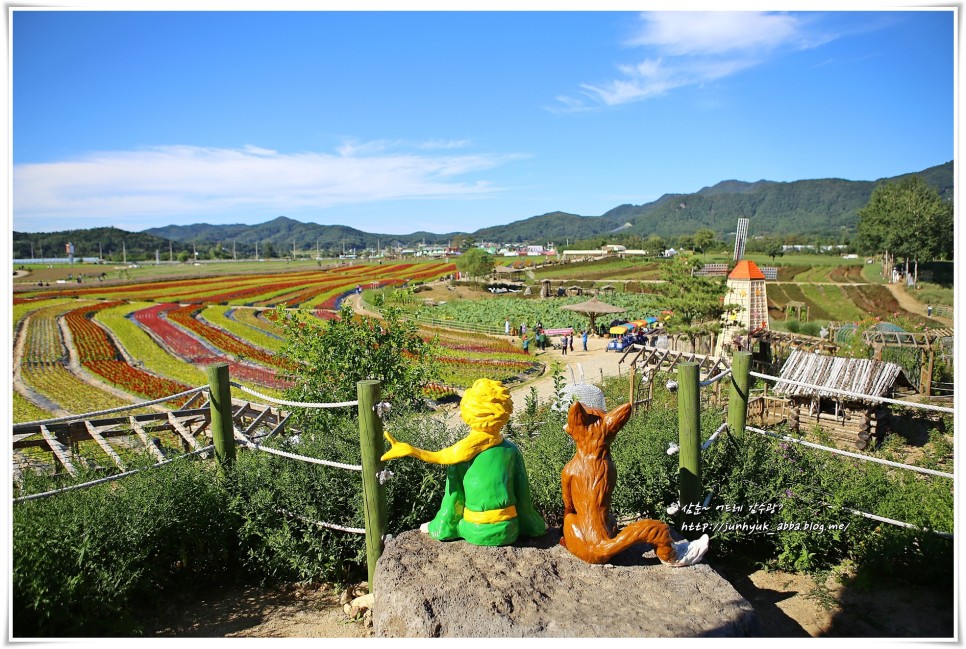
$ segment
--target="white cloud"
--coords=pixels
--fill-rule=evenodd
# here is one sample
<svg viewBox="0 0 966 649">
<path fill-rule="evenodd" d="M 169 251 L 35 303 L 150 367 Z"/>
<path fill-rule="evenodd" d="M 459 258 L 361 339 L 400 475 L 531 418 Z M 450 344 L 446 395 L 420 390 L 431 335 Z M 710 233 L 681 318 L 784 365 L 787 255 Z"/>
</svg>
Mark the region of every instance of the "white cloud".
<svg viewBox="0 0 966 649">
<path fill-rule="evenodd" d="M 811 22 L 798 16 L 784 13 L 742 12 L 654 12 L 641 14 L 638 29 L 624 44 L 631 48 L 644 48 L 647 56 L 638 62 L 617 64 L 618 78 L 596 83 L 584 83 L 579 86 L 584 97 L 560 96 L 556 112 L 571 112 L 638 101 L 663 95 L 675 89 L 719 80 L 755 66 L 785 51 L 810 48 L 829 41 L 833 36 L 813 32 Z"/>
<path fill-rule="evenodd" d="M 802 40 L 800 19 L 788 14 L 752 12 L 657 12 L 641 15 L 642 24 L 639 33 L 627 40 L 627 45 L 652 47 L 672 56 L 704 56 L 740 52 L 768 51 L 780 46 Z"/>
<path fill-rule="evenodd" d="M 346 144 L 335 154 L 311 152 L 287 154 L 250 145 L 237 149 L 209 148 L 183 145 L 154 147 L 131 151 L 113 151 L 92 153 L 73 160 L 15 165 L 13 172 L 13 209 L 15 221 L 38 223 L 46 219 L 83 218 L 113 219 L 151 216 L 174 217 L 186 214 L 201 221 L 208 215 L 260 211 L 274 213 L 387 200 L 448 197 L 476 197 L 501 191 L 486 180 L 472 175 L 504 164 L 521 156 L 488 154 L 436 155 L 392 151 L 392 142 Z"/>
</svg>

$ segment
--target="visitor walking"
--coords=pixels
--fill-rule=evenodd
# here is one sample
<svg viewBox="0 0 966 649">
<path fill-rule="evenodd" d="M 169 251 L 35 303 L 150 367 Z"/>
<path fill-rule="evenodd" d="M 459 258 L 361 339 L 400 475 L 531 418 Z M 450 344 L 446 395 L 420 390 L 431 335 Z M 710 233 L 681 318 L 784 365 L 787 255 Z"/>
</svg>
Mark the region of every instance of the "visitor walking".
<svg viewBox="0 0 966 649">
<path fill-rule="evenodd" d="M 527 331 L 527 327 L 526 323 L 522 323 L 521 326 L 521 336 L 525 336 Z"/>
<path fill-rule="evenodd" d="M 524 353 L 525 354 L 529 354 L 529 347 L 530 341 L 528 340 L 530 339 L 525 336 L 523 336 L 522 348 Z"/>
<path fill-rule="evenodd" d="M 538 329 L 537 340 L 539 350 L 545 350 L 546 348 L 547 337 L 543 330 L 544 329 Z"/>
<path fill-rule="evenodd" d="M 930 317 L 931 317 L 933 308 L 932 305 L 927 305 L 927 316 Z"/>
<path fill-rule="evenodd" d="M 505 332 L 505 335 L 509 336 L 510 334 L 510 323 L 509 318 L 505 319 L 505 324 L 504 328 Z"/>
<path fill-rule="evenodd" d="M 587 342 L 588 344 L 588 331 L 583 329 L 582 334 L 582 338 L 583 350 L 584 352 L 588 351 Z"/>
<path fill-rule="evenodd" d="M 574 333 L 572 330 L 568 340 L 569 344 L 569 351 L 573 352 L 574 350 L 573 341 L 574 343 Z"/>
<path fill-rule="evenodd" d="M 568 347 L 568 338 L 565 333 L 565 335 L 561 338 L 562 342 L 561 347 L 562 351 L 562 355 L 567 355 Z"/>
</svg>

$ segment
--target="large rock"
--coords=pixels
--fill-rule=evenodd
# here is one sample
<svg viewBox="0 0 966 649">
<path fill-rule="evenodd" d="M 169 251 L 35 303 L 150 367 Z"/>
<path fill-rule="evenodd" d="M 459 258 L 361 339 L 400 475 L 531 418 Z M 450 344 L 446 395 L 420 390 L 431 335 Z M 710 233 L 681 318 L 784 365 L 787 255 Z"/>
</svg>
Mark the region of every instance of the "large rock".
<svg viewBox="0 0 966 649">
<path fill-rule="evenodd" d="M 373 612 L 374 635 L 378 637 L 679 637 L 752 635 L 758 626 L 753 607 L 707 564 L 672 569 L 661 564 L 652 551 L 629 550 L 614 558 L 614 564 L 592 565 L 580 561 L 559 544 L 560 530 L 551 530 L 543 537 L 510 547 L 479 547 L 462 541 L 440 542 L 414 529 L 388 541 L 374 576 L 375 598 Z"/>
</svg>

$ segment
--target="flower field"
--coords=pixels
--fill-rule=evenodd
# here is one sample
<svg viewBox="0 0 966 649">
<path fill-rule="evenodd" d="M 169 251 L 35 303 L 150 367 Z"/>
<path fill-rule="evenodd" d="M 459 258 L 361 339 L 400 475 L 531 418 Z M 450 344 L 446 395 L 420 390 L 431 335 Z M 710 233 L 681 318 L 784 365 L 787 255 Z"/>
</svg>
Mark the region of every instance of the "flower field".
<svg viewBox="0 0 966 649">
<path fill-rule="evenodd" d="M 61 318 L 70 336 L 73 354 L 81 366 L 99 379 L 131 394 L 133 399 L 151 399 L 205 383 L 204 367 L 214 363 L 227 361 L 232 379 L 272 392 L 286 388 L 289 384 L 276 375 L 281 363 L 274 355 L 282 343 L 279 330 L 271 323 L 268 309 L 277 305 L 310 309 L 318 318 L 333 318 L 341 299 L 361 288 L 432 280 L 455 272 L 455 264 L 440 262 L 386 264 L 357 264 L 281 273 L 228 275 L 214 277 L 149 281 L 120 285 L 75 284 L 18 292 L 13 302 L 12 317 L 15 326 L 25 326 L 23 354 L 19 361 L 20 381 L 67 413 L 81 413 L 124 405 L 127 401 L 73 374 L 67 367 L 68 350 L 58 322 Z M 24 421 L 49 411 L 49 407 L 18 395 L 17 420 Z M 427 386 L 427 394 L 442 396 L 452 393 L 452 386 Z M 455 381 L 460 374 L 460 357 L 447 361 Z M 256 304 L 264 309 L 233 308 Z"/>
<path fill-rule="evenodd" d="M 78 308 L 78 300 L 54 300 L 34 302 L 28 319 L 24 320 L 22 357 L 13 361 L 19 364 L 19 377 L 26 386 L 56 406 L 68 412 L 84 412 L 116 407 L 130 403 L 81 379 L 67 369 L 68 356 L 66 345 L 58 325 L 58 318 Z M 32 407 L 22 404 L 14 409 L 14 421 L 31 421 L 38 411 L 47 411 L 43 404 L 34 404 L 25 399 Z"/>
<path fill-rule="evenodd" d="M 184 391 L 193 387 L 180 382 L 157 376 L 127 363 L 105 329 L 97 325 L 91 318 L 98 311 L 116 306 L 122 303 L 105 302 L 72 310 L 65 315 L 65 321 L 71 333 L 72 341 L 81 365 L 114 385 L 132 393 L 150 400 Z"/>
<path fill-rule="evenodd" d="M 238 362 L 219 352 L 205 341 L 174 325 L 164 316 L 178 307 L 172 304 L 162 304 L 136 311 L 131 316 L 157 341 L 173 355 L 200 368 L 219 362 L 228 362 L 230 375 L 241 381 L 247 381 L 264 387 L 281 388 L 287 387 L 288 383 L 276 377 L 273 369 Z"/>
</svg>

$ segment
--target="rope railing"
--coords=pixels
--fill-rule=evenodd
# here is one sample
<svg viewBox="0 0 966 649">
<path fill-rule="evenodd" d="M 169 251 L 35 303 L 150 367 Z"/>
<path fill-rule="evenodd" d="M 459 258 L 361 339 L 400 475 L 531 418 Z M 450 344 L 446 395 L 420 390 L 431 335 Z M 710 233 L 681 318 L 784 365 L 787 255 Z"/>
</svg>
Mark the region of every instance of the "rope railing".
<svg viewBox="0 0 966 649">
<path fill-rule="evenodd" d="M 281 508 L 280 512 L 286 515 L 306 523 L 316 526 L 354 534 L 360 534 L 364 535 L 367 531 L 363 528 L 357 528 L 344 526 L 332 523 L 313 520 L 299 514 L 282 509 Z"/>
<path fill-rule="evenodd" d="M 48 497 L 69 491 L 86 488 L 114 481 L 137 474 L 149 469 L 157 468 L 187 457 L 205 453 L 213 450 L 215 445 L 210 445 L 181 455 L 161 461 L 147 467 L 132 470 L 87 482 L 61 488 L 20 497 L 12 499 L 14 504 Z"/>
<path fill-rule="evenodd" d="M 711 385 L 731 374 L 732 370 L 731 368 L 727 368 L 718 374 L 705 380 L 699 382 L 699 387 L 706 387 Z"/>
<path fill-rule="evenodd" d="M 65 423 L 93 418 L 99 416 L 132 410 L 165 402 L 171 400 L 195 394 L 209 389 L 208 384 L 179 393 L 170 395 L 149 401 L 141 402 L 113 408 L 76 415 L 72 415 L 56 418 L 14 424 L 17 428 L 22 427 L 38 425 L 49 425 L 61 423 Z"/>
<path fill-rule="evenodd" d="M 750 426 L 746 426 L 746 430 L 774 438 L 812 448 L 861 460 L 880 464 L 917 472 L 925 474 L 954 479 L 954 474 L 931 469 L 924 468 L 878 458 L 824 446 L 784 435 L 781 435 L 758 428 Z"/>
<path fill-rule="evenodd" d="M 923 528 L 904 522 L 876 515 L 847 507 L 841 506 L 842 509 L 856 515 L 880 522 L 919 531 L 930 532 L 943 538 L 952 539 L 954 534 L 946 532 L 939 531 L 928 528 Z"/>
<path fill-rule="evenodd" d="M 842 396 L 854 397 L 884 403 L 894 404 L 905 407 L 916 408 L 940 412 L 954 413 L 954 409 L 949 407 L 939 406 L 906 401 L 848 391 L 787 379 L 767 375 L 752 371 L 749 375 L 754 377 L 795 386 L 811 388 L 821 391 Z"/>
<path fill-rule="evenodd" d="M 729 427 L 727 422 L 723 422 L 719 427 L 700 447 L 702 451 L 707 450 L 719 437 L 721 433 L 727 431 Z M 667 455 L 673 455 L 679 451 L 680 449 L 679 445 L 675 443 L 670 443 L 667 450 Z"/>
<path fill-rule="evenodd" d="M 363 466 L 359 465 L 346 464 L 297 454 L 284 451 L 253 442 L 245 438 L 236 430 L 236 442 L 241 445 L 252 450 L 256 450 L 286 458 L 314 464 L 354 471 L 362 472 Z"/>
<path fill-rule="evenodd" d="M 358 400 L 331 403 L 309 402 L 296 402 L 279 399 L 262 394 L 236 382 L 230 382 L 231 387 L 236 388 L 251 395 L 279 405 L 283 405 L 291 407 L 316 408 L 337 408 L 354 406 L 358 406 Z"/>
</svg>

